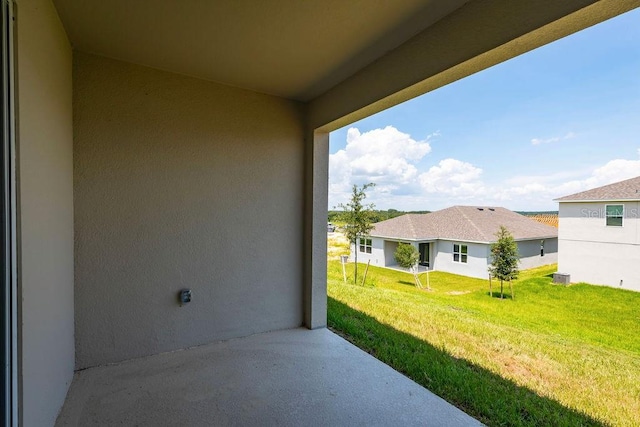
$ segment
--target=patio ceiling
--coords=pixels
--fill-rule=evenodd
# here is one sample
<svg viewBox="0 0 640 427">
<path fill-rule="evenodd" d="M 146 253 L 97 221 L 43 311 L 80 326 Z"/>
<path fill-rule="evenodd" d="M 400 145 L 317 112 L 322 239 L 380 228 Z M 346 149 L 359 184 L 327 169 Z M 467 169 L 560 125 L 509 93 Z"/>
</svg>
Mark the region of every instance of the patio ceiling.
<svg viewBox="0 0 640 427">
<path fill-rule="evenodd" d="M 324 0 L 320 1 L 276 0 L 261 1 L 251 0 L 135 0 L 53 0 L 71 42 L 75 49 L 112 58 L 296 100 L 310 101 L 468 2 L 470 0 Z"/>
</svg>

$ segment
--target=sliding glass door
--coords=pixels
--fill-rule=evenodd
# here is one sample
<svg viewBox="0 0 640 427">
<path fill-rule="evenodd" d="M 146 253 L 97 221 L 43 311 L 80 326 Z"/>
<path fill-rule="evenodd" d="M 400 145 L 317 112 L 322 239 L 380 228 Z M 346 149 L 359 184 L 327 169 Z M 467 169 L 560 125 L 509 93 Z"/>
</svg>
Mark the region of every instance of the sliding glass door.
<svg viewBox="0 0 640 427">
<path fill-rule="evenodd" d="M 430 243 L 420 243 L 419 246 L 419 252 L 420 256 L 419 263 L 422 266 L 429 267 L 430 257 Z"/>
<path fill-rule="evenodd" d="M 17 332 L 16 325 L 17 297 L 15 251 L 15 159 L 13 97 L 13 2 L 9 0 L 1 0 L 1 29 L 0 40 L 1 44 L 0 91 L 0 114 L 2 121 L 0 128 L 0 138 L 2 146 L 0 150 L 0 218 L 2 222 L 0 233 L 0 363 L 1 368 L 0 377 L 0 426 L 17 426 L 17 372 L 16 368 L 17 350 Z"/>
</svg>

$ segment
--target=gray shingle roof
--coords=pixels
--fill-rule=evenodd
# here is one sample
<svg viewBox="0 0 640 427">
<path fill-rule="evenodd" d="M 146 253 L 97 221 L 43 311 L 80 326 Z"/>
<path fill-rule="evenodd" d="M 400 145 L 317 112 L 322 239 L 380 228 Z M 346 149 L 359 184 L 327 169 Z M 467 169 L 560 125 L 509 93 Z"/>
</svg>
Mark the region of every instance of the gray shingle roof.
<svg viewBox="0 0 640 427">
<path fill-rule="evenodd" d="M 498 207 L 455 206 L 427 214 L 408 214 L 375 224 L 370 236 L 412 240 L 421 240 L 444 239 L 465 241 L 492 242 L 496 240 L 495 234 L 501 225 L 505 226 L 517 240 L 552 238 L 557 236 L 558 230 L 554 227 L 546 225 L 504 208 Z"/>
<path fill-rule="evenodd" d="M 566 196 L 554 200 L 561 202 L 568 201 L 598 201 L 611 200 L 615 201 L 624 200 L 640 200 L 640 176 L 630 179 L 599 187 L 589 190 Z"/>
</svg>

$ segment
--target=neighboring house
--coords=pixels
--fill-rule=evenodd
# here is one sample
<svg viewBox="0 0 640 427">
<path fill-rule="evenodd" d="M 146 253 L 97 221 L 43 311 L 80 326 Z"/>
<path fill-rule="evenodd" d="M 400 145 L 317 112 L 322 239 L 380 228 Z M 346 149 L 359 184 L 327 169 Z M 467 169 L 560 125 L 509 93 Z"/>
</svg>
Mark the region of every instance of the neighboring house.
<svg viewBox="0 0 640 427">
<path fill-rule="evenodd" d="M 640 176 L 634 178 L 556 199 L 559 203 L 559 272 L 570 274 L 570 281 L 604 285 L 640 291 L 640 269 L 638 265 L 640 258 Z"/>
<path fill-rule="evenodd" d="M 413 244 L 420 252 L 420 266 L 433 270 L 443 271 L 478 278 L 487 278 L 490 261 L 490 244 L 496 241 L 495 235 L 501 225 L 505 226 L 511 233 L 516 241 L 521 258 L 520 269 L 526 269 L 557 262 L 557 229 L 501 207 L 455 206 L 427 214 L 409 214 L 377 223 L 368 238 L 360 239 L 357 249 L 359 262 L 371 261 L 371 265 L 398 268 L 393 256 L 400 242 Z"/>
</svg>

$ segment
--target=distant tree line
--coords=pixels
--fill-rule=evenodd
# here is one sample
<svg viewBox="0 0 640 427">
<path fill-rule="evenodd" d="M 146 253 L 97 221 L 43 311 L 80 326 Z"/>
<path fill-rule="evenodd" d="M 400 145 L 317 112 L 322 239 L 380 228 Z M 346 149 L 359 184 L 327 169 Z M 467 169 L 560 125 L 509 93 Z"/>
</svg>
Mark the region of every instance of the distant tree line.
<svg viewBox="0 0 640 427">
<path fill-rule="evenodd" d="M 387 210 L 372 210 L 371 214 L 371 218 L 372 222 L 379 222 L 400 216 L 406 214 L 410 213 L 415 214 L 423 214 L 431 212 L 429 211 L 401 211 L 394 209 L 389 209 Z M 340 222 L 340 216 L 344 211 L 330 210 L 328 213 L 328 222 Z"/>
</svg>

